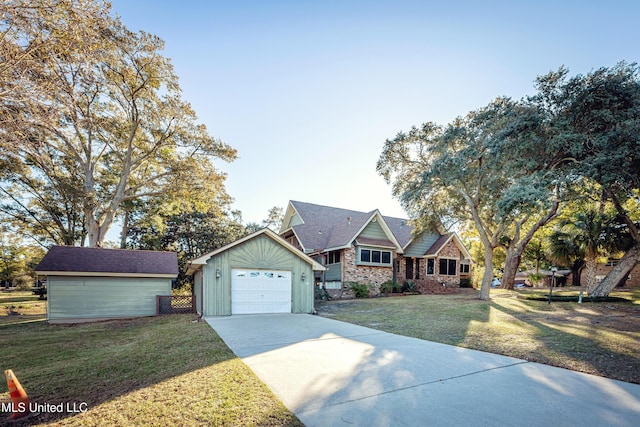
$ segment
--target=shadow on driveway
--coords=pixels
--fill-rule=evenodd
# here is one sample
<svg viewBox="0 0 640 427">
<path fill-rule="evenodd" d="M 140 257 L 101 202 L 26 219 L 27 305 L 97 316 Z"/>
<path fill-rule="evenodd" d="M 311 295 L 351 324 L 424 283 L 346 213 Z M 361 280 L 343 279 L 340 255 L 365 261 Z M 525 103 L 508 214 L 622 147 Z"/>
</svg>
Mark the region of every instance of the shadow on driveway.
<svg viewBox="0 0 640 427">
<path fill-rule="evenodd" d="M 271 388 L 278 398 L 308 426 L 367 425 L 371 426 L 412 425 L 599 425 L 636 426 L 640 417 L 640 385 L 622 382 L 529 362 L 523 360 L 396 335 L 317 316 L 277 314 L 216 317 L 206 319 L 231 349 Z"/>
</svg>

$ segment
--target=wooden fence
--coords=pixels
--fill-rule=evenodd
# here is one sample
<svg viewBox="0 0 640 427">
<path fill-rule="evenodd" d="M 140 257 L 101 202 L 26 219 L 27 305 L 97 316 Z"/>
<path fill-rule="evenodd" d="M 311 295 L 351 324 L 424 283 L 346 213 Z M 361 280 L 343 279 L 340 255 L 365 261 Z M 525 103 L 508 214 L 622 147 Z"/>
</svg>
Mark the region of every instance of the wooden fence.
<svg viewBox="0 0 640 427">
<path fill-rule="evenodd" d="M 156 296 L 156 311 L 157 315 L 187 313 L 196 313 L 196 300 L 195 295 L 180 295 L 176 296 Z"/>
</svg>

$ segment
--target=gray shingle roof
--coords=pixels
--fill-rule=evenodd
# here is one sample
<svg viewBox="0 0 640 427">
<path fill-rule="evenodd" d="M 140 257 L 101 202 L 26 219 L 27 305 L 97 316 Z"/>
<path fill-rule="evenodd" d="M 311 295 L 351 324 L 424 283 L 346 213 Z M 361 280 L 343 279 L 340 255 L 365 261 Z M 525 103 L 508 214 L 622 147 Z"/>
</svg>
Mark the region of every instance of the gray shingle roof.
<svg viewBox="0 0 640 427">
<path fill-rule="evenodd" d="M 442 248 L 452 235 L 452 233 L 447 233 L 447 234 L 440 236 L 436 242 L 429 248 L 425 254 L 426 255 L 436 255 Z"/>
<path fill-rule="evenodd" d="M 171 252 L 94 248 L 67 246 L 53 246 L 35 269 L 38 272 L 61 272 L 100 273 L 104 275 L 113 274 L 134 274 L 139 276 L 147 274 L 154 275 L 178 275 L 177 253 Z"/>
<path fill-rule="evenodd" d="M 305 223 L 293 227 L 300 242 L 306 250 L 321 250 L 348 246 L 357 234 L 376 211 L 362 212 L 296 201 L 290 201 Z M 384 220 L 400 245 L 404 248 L 411 240 L 411 233 L 413 228 L 408 224 L 408 220 L 404 219 L 383 216 Z"/>
</svg>

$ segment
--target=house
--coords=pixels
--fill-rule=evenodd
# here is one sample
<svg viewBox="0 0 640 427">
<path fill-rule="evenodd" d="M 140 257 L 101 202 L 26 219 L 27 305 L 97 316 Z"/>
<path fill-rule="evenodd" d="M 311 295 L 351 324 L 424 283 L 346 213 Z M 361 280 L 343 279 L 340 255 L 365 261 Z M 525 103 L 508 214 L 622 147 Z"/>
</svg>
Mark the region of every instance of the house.
<svg viewBox="0 0 640 427">
<path fill-rule="evenodd" d="M 598 282 L 601 282 L 606 276 L 618 263 L 620 259 L 614 258 L 609 258 L 603 263 L 598 263 L 596 270 L 596 275 Z M 636 288 L 640 287 L 640 263 L 637 263 L 635 267 L 631 271 L 624 282 L 618 286 L 620 287 L 629 288 Z"/>
<path fill-rule="evenodd" d="M 321 272 L 325 270 L 324 266 L 315 261 L 287 242 L 270 229 L 265 228 L 200 257 L 189 261 L 187 274 L 194 274 L 194 293 L 196 297 L 196 309 L 202 316 L 218 316 L 236 314 L 281 313 L 312 313 L 314 305 L 314 272 Z"/>
<path fill-rule="evenodd" d="M 461 278 L 468 278 L 471 261 L 470 254 L 455 233 L 423 233 L 413 236 L 414 229 L 408 220 L 384 216 L 377 210 L 362 212 L 290 200 L 285 213 L 280 234 L 285 240 L 326 267 L 326 271 L 315 276 L 334 296 L 341 290 L 348 289 L 350 283 L 362 283 L 372 285 L 375 293 L 381 284 L 388 281 L 402 282 L 413 281 L 420 292 L 430 292 L 443 287 L 459 287 Z"/>
<path fill-rule="evenodd" d="M 178 275 L 177 253 L 173 252 L 145 251 L 63 246 L 53 246 L 35 269 L 36 273 L 47 278 L 47 319 L 50 323 L 77 322 L 144 316 L 152 316 L 156 314 L 156 295 L 171 295 L 172 282 Z"/>
</svg>

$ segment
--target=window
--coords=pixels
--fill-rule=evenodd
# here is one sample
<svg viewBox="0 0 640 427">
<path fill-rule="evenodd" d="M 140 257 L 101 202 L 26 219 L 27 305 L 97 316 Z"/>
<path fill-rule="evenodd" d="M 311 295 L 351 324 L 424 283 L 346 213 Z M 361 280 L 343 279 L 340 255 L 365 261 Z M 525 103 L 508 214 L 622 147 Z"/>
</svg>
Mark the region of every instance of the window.
<svg viewBox="0 0 640 427">
<path fill-rule="evenodd" d="M 390 266 L 392 258 L 390 251 L 379 250 L 375 249 L 360 249 L 359 263 L 362 264 L 381 265 L 385 265 Z"/>
<path fill-rule="evenodd" d="M 460 267 L 460 273 L 463 274 L 468 274 L 470 271 L 470 264 L 468 263 L 461 262 Z"/>
<path fill-rule="evenodd" d="M 434 275 L 435 273 L 435 259 L 433 258 L 428 258 L 427 261 L 426 274 L 429 275 Z"/>
<path fill-rule="evenodd" d="M 391 253 L 386 251 L 382 251 L 382 263 L 385 264 L 390 264 L 391 262 Z"/>
<path fill-rule="evenodd" d="M 455 276 L 457 273 L 457 261 L 454 259 L 440 259 L 439 264 L 439 275 L 444 275 Z"/>
<path fill-rule="evenodd" d="M 416 279 L 420 279 L 420 258 L 416 258 L 416 273 L 415 277 Z"/>
<path fill-rule="evenodd" d="M 340 263 L 341 254 L 340 251 L 332 251 L 327 253 L 327 264 L 333 264 Z"/>
</svg>

